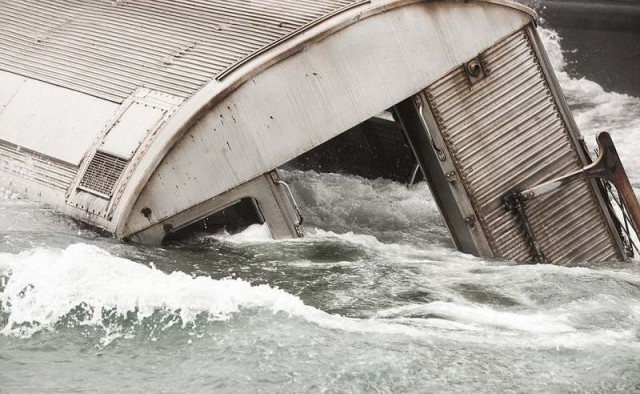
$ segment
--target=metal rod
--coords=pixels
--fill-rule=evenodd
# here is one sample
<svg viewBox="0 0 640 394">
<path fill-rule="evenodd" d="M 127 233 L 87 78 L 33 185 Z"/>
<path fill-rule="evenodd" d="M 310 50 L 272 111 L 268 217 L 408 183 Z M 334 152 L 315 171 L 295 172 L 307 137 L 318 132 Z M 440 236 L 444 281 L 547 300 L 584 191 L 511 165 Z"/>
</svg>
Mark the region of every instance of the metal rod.
<svg viewBox="0 0 640 394">
<path fill-rule="evenodd" d="M 407 185 L 407 187 L 412 187 L 415 182 L 417 175 L 418 172 L 420 168 L 420 164 L 418 162 L 415 167 L 413 171 L 410 179 Z"/>
<path fill-rule="evenodd" d="M 538 185 L 520 192 L 525 201 L 551 192 L 579 179 L 594 178 L 600 178 L 605 179 L 612 183 L 616 188 L 624 206 L 629 214 L 630 220 L 634 231 L 639 235 L 640 223 L 640 205 L 634 192 L 631 184 L 625 171 L 609 133 L 602 132 L 597 135 L 597 140 L 600 152 L 598 158 L 591 164 L 579 170 L 559 178 Z"/>
<path fill-rule="evenodd" d="M 298 205 L 288 184 L 281 180 L 277 180 L 276 183 L 284 187 L 286 191 L 288 199 L 289 199 L 294 209 L 297 216 L 298 221 L 297 225 L 301 226 L 303 224 L 304 220 L 303 215 L 302 217 L 301 211 Z"/>
</svg>

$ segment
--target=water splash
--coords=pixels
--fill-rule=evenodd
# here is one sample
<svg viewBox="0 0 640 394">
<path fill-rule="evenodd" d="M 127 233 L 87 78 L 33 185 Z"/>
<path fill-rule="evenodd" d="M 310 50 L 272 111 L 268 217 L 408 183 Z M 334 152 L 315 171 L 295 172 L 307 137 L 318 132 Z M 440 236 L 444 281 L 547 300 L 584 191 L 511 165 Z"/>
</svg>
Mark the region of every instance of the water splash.
<svg viewBox="0 0 640 394">
<path fill-rule="evenodd" d="M 566 69 L 566 62 L 561 44 L 561 38 L 558 33 L 550 29 L 538 28 L 539 32 L 561 86 L 572 110 L 575 120 L 585 137 L 588 144 L 595 147 L 595 135 L 601 131 L 607 131 L 611 133 L 624 165 L 637 193 L 640 191 L 640 156 L 636 154 L 637 143 L 640 139 L 640 98 L 614 92 L 607 92 L 598 84 L 585 78 L 575 78 L 570 76 Z M 608 72 L 615 72 L 615 70 L 608 70 Z"/>
<path fill-rule="evenodd" d="M 181 272 L 164 273 L 151 264 L 147 266 L 114 256 L 99 247 L 85 244 L 74 244 L 65 249 L 40 248 L 18 254 L 0 254 L 0 312 L 6 316 L 0 334 L 7 336 L 31 337 L 35 333 L 47 330 L 55 330 L 62 322 L 77 326 L 92 326 L 102 328 L 109 339 L 121 333 L 127 324 L 144 325 L 150 320 L 162 320 L 167 328 L 179 323 L 183 327 L 191 327 L 203 319 L 207 322 L 225 321 L 242 312 L 254 310 L 298 318 L 326 328 L 350 331 L 379 332 L 412 332 L 408 327 L 389 327 L 385 322 L 363 321 L 329 314 L 307 305 L 299 298 L 280 289 L 267 285 L 253 285 L 245 280 L 230 278 L 215 279 L 205 276 L 191 276 Z M 243 236 L 252 237 L 253 229 Z"/>
<path fill-rule="evenodd" d="M 192 277 L 180 272 L 166 274 L 154 268 L 116 257 L 95 246 L 78 243 L 63 250 L 41 248 L 16 255 L 0 254 L 0 267 L 4 273 L 5 284 L 1 299 L 9 313 L 8 321 L 1 333 L 12 334 L 16 328 L 29 324 L 38 329 L 49 329 L 76 307 L 85 305 L 96 311 L 107 311 L 114 310 L 121 315 L 135 311 L 138 319 L 149 317 L 159 308 L 176 312 L 182 322 L 194 321 L 198 314 L 206 312 L 210 320 L 224 320 L 244 308 L 266 308 L 274 313 L 285 312 L 315 318 L 321 317 L 322 313 L 304 305 L 299 299 L 280 290 L 264 285 L 254 286 L 241 280 L 231 279 L 214 280 L 207 277 Z M 101 324 L 102 313 L 89 313 L 84 316 L 81 323 L 91 325 Z M 20 333 L 30 334 L 29 330 Z"/>
<path fill-rule="evenodd" d="M 346 233 L 350 231 L 360 234 L 372 235 L 382 242 L 421 245 L 427 244 L 452 245 L 448 231 L 426 182 L 420 183 L 411 188 L 396 182 L 380 178 L 372 180 L 360 177 L 328 173 L 317 173 L 313 171 L 285 171 L 283 176 L 291 185 L 305 220 L 305 225 L 339 233 Z"/>
</svg>

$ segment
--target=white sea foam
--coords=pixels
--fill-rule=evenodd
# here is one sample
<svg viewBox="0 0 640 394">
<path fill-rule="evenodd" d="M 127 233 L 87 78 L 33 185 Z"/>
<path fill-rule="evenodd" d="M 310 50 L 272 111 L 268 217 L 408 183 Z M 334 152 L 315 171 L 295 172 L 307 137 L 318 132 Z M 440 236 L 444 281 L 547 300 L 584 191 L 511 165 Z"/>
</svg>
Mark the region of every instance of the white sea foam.
<svg viewBox="0 0 640 394">
<path fill-rule="evenodd" d="M 263 224 L 255 224 L 251 225 L 241 232 L 235 234 L 231 234 L 226 233 L 215 235 L 214 238 L 234 243 L 256 243 L 273 242 L 275 241 L 266 222 Z"/>
<path fill-rule="evenodd" d="M 380 317 L 411 315 L 429 316 L 440 319 L 469 324 L 473 326 L 488 326 L 496 328 L 540 334 L 575 332 L 574 328 L 569 325 L 565 316 L 551 316 L 541 313 L 529 314 L 498 311 L 483 305 L 462 305 L 457 303 L 437 301 L 427 304 L 408 305 L 379 312 Z"/>
<path fill-rule="evenodd" d="M 281 311 L 316 319 L 323 317 L 323 312 L 307 306 L 298 298 L 281 290 L 264 285 L 254 286 L 247 282 L 237 279 L 214 280 L 208 277 L 194 277 L 178 272 L 166 274 L 154 268 L 113 256 L 98 247 L 77 243 L 63 250 L 41 248 L 16 255 L 6 254 L 0 255 L 0 267 L 10 272 L 1 300 L 10 306 L 10 320 L 3 333 L 8 333 L 13 324 L 36 322 L 42 327 L 50 327 L 75 307 L 84 303 L 97 310 L 107 310 L 115 308 L 120 313 L 137 310 L 139 319 L 149 316 L 158 308 L 179 312 L 183 322 L 192 321 L 200 312 L 207 312 L 212 319 L 228 319 L 231 314 L 243 308 L 261 307 L 269 309 L 276 313 Z M 96 313 L 88 324 L 99 324 L 100 315 Z"/>
<path fill-rule="evenodd" d="M 81 305 L 85 305 L 96 311 L 113 311 L 122 315 L 135 311 L 139 320 L 149 317 L 157 310 L 167 310 L 178 314 L 184 323 L 194 321 L 198 315 L 204 312 L 210 320 L 227 320 L 240 311 L 254 308 L 301 318 L 327 328 L 354 331 L 411 333 L 411 328 L 400 326 L 390 326 L 386 322 L 352 319 L 330 314 L 304 304 L 299 298 L 280 289 L 265 285 L 254 285 L 239 279 L 213 279 L 209 277 L 195 277 L 179 272 L 167 274 L 154 268 L 116 257 L 95 246 L 83 244 L 76 244 L 64 249 L 41 248 L 18 254 L 0 254 L 0 274 L 4 283 L 4 289 L 0 294 L 0 300 L 9 314 L 8 323 L 0 333 L 7 335 L 30 335 L 35 331 L 53 328 L 56 323 L 75 308 Z M 94 313 L 81 324 L 101 326 L 101 313 Z"/>
<path fill-rule="evenodd" d="M 255 285 L 239 279 L 213 279 L 209 277 L 193 277 L 182 272 L 165 273 L 150 265 L 144 265 L 112 255 L 99 247 L 83 244 L 76 244 L 64 249 L 40 248 L 18 254 L 0 254 L 1 301 L 8 316 L 8 323 L 0 333 L 4 335 L 30 336 L 36 331 L 53 329 L 56 324 L 78 306 L 84 305 L 94 311 L 109 311 L 124 316 L 129 312 L 135 312 L 140 321 L 160 310 L 177 314 L 184 324 L 193 321 L 204 312 L 209 320 L 226 320 L 246 310 L 259 310 L 289 318 L 299 318 L 325 328 L 357 332 L 395 333 L 425 338 L 433 333 L 432 329 L 472 331 L 491 329 L 536 334 L 569 333 L 576 331 L 562 314 L 539 312 L 502 312 L 486 306 L 453 302 L 434 302 L 420 305 L 415 304 L 384 310 L 369 319 L 353 319 L 327 313 L 305 304 L 301 299 L 280 289 L 266 285 Z M 102 313 L 94 313 L 87 316 L 80 324 L 102 327 Z M 415 324 L 405 324 L 415 316 L 422 321 Z M 117 336 L 107 330 L 106 336 Z"/>
<path fill-rule="evenodd" d="M 284 178 L 290 183 L 305 219 L 305 225 L 341 233 L 352 231 L 362 234 L 369 234 L 386 243 L 406 243 L 416 244 L 448 242 L 449 237 L 445 225 L 426 183 L 420 183 L 409 189 L 404 184 L 380 178 L 376 179 L 368 179 L 357 176 L 347 176 L 339 174 L 295 171 L 283 173 Z"/>
<path fill-rule="evenodd" d="M 349 231 L 345 232 L 337 232 L 314 227 L 305 227 L 306 235 L 302 238 L 278 240 L 274 239 L 266 223 L 264 224 L 255 224 L 248 227 L 243 231 L 235 234 L 221 233 L 209 236 L 220 241 L 236 244 L 307 244 L 333 242 L 342 243 L 358 246 L 379 254 L 392 256 L 396 258 L 404 258 L 409 260 L 419 258 L 423 261 L 427 259 L 439 261 L 445 259 L 450 259 L 452 264 L 458 261 L 468 265 L 473 261 L 484 265 L 483 260 L 470 255 L 454 251 L 449 247 L 437 244 L 432 246 L 427 250 L 406 244 L 380 241 L 376 236 Z"/>
<path fill-rule="evenodd" d="M 572 111 L 578 125 L 590 146 L 595 146 L 595 135 L 600 131 L 606 131 L 610 132 L 625 166 L 629 176 L 636 187 L 640 186 L 640 157 L 637 153 L 637 145 L 640 140 L 640 98 L 614 92 L 607 92 L 598 84 L 585 78 L 575 78 L 570 76 L 566 69 L 566 62 L 561 44 L 561 38 L 554 30 L 540 28 L 539 31 L 544 44 L 559 81 L 568 100 L 572 107 Z M 614 69 L 607 72 L 616 72 Z"/>
</svg>

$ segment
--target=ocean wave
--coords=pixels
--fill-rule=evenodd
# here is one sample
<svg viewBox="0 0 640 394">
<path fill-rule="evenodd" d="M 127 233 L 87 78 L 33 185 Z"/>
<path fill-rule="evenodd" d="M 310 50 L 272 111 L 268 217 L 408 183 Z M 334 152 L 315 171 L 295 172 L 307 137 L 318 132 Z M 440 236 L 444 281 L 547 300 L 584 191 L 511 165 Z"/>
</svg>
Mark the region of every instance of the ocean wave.
<svg viewBox="0 0 640 394">
<path fill-rule="evenodd" d="M 165 273 L 151 265 L 145 265 L 114 256 L 99 247 L 85 244 L 74 244 L 65 249 L 40 248 L 17 254 L 0 254 L 0 308 L 5 319 L 0 334 L 7 336 L 29 337 L 38 332 L 55 329 L 63 322 L 81 326 L 93 326 L 107 329 L 110 324 L 133 319 L 136 325 L 150 319 L 169 321 L 171 327 L 179 322 L 183 328 L 204 318 L 207 322 L 228 320 L 236 314 L 249 310 L 258 310 L 302 319 L 329 329 L 364 332 L 411 332 L 407 327 L 392 327 L 385 322 L 355 319 L 330 314 L 305 304 L 301 299 L 278 288 L 267 285 L 254 285 L 244 280 L 232 278 L 215 279 L 205 276 L 191 276 L 181 272 Z"/>
</svg>

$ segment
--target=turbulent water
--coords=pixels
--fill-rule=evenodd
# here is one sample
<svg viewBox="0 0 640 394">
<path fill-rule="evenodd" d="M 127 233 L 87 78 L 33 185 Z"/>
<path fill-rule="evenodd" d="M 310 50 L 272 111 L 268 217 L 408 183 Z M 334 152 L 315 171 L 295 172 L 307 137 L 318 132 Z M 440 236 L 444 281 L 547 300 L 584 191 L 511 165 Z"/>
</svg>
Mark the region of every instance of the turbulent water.
<svg viewBox="0 0 640 394">
<path fill-rule="evenodd" d="M 179 245 L 161 249 L 129 245 L 103 238 L 42 206 L 24 201 L 5 191 L 0 196 L 0 392 L 87 391 L 219 392 L 627 392 L 640 391 L 640 263 L 603 269 L 541 265 L 517 265 L 507 261 L 488 261 L 456 252 L 426 185 L 409 189 L 395 182 L 340 175 L 293 171 L 285 174 L 303 206 L 309 237 L 294 241 L 272 241 L 265 226 L 253 226 L 237 235 L 200 236 Z M 540 30 L 578 123 L 589 142 L 598 130 L 610 130 L 636 187 L 640 184 L 640 99 L 608 92 L 589 80 L 571 78 L 565 73 L 559 38 L 550 30 Z"/>
</svg>

